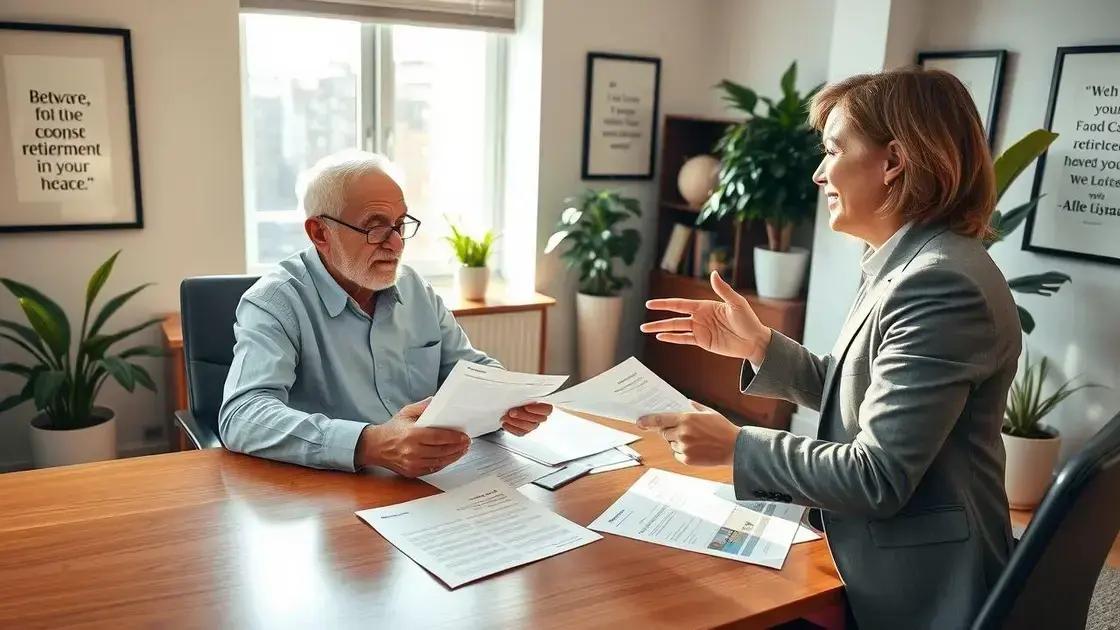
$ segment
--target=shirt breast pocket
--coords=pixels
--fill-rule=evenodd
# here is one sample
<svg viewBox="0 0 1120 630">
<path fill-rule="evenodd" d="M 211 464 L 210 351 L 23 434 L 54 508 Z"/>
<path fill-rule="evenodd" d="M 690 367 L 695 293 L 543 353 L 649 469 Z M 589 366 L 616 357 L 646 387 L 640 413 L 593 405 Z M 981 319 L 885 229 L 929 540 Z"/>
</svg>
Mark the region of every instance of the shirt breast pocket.
<svg viewBox="0 0 1120 630">
<path fill-rule="evenodd" d="M 409 392 L 412 398 L 412 402 L 418 401 L 434 394 L 438 387 L 438 382 L 441 352 L 441 341 L 437 340 L 418 347 L 406 348 L 404 355 L 406 363 L 406 370 L 408 377 Z"/>
</svg>

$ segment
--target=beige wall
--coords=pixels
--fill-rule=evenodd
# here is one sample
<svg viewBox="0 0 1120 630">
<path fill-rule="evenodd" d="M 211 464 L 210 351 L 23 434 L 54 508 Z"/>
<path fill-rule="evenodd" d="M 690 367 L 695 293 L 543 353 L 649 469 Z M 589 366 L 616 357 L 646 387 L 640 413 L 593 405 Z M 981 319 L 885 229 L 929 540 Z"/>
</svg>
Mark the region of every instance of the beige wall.
<svg viewBox="0 0 1120 630">
<path fill-rule="evenodd" d="M 242 206 L 239 58 L 237 0 L 50 0 L 5 0 L 0 11 L 0 20 L 119 27 L 131 29 L 145 226 L 143 230 L 0 235 L 0 274 L 34 285 L 59 301 L 68 312 L 80 318 L 85 282 L 95 267 L 117 249 L 124 249 L 105 292 L 110 296 L 144 282 L 158 283 L 135 297 L 113 320 L 119 328 L 178 308 L 178 284 L 185 275 L 244 272 L 244 224 Z M 163 365 L 156 359 L 148 364 L 162 391 L 158 397 L 146 391 L 131 396 L 114 384 L 106 385 L 100 401 L 116 410 L 119 418 L 119 443 L 125 452 L 144 447 L 146 429 L 163 429 Z M 0 415 L 0 470 L 24 463 L 29 459 L 25 424 L 32 412 L 30 404 Z M 0 318 L 21 319 L 14 299 L 5 292 L 0 298 Z M 0 377 L 0 398 L 16 387 L 14 379 Z M 0 359 L 14 358 L 17 352 L 8 343 L 0 347 Z M 154 330 L 136 339 L 156 344 L 158 337 Z M 148 445 L 161 443 L 149 436 Z"/>
</svg>

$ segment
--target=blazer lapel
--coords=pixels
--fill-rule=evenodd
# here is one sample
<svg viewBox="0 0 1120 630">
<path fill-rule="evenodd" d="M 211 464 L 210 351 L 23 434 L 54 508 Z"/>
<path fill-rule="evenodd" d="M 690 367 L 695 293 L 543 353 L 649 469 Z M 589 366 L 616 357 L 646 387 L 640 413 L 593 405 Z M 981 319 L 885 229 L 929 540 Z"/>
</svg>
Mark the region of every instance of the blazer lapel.
<svg viewBox="0 0 1120 630">
<path fill-rule="evenodd" d="M 821 420 L 818 424 L 818 437 L 822 426 L 826 420 L 826 413 L 833 398 L 832 391 L 839 368 L 855 336 L 866 322 L 873 309 L 886 293 L 895 279 L 930 240 L 947 229 L 944 225 L 935 224 L 928 226 L 916 226 L 903 236 L 895 251 L 891 253 L 877 277 L 871 280 L 871 285 L 867 287 L 863 299 L 846 320 L 831 352 L 832 359 L 824 382 L 820 416 Z"/>
</svg>

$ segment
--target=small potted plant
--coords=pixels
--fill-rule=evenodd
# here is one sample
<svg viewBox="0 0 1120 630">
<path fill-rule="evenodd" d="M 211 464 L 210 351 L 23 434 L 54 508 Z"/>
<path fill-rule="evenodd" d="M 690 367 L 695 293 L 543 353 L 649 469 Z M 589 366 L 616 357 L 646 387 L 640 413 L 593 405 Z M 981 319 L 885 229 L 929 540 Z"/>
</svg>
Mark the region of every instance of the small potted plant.
<svg viewBox="0 0 1120 630">
<path fill-rule="evenodd" d="M 765 222 L 769 247 L 755 247 L 754 254 L 756 288 L 760 297 L 782 299 L 794 298 L 801 292 L 808 262 L 808 250 L 791 246 L 792 233 L 795 226 L 814 216 L 817 187 L 810 177 L 821 158 L 819 137 L 808 123 L 808 106 L 819 85 L 802 96 L 795 88 L 797 66 L 794 61 L 780 79 L 782 97 L 776 101 L 726 79 L 718 85 L 725 91 L 724 99 L 748 115 L 746 121 L 729 127 L 716 146 L 721 155 L 721 164 L 716 188 L 705 203 L 697 222 L 732 216 L 741 221 L 760 220 Z M 764 115 L 755 111 L 759 100 L 768 107 Z"/>
<path fill-rule="evenodd" d="M 1005 483 L 1010 506 L 1015 509 L 1031 509 L 1038 505 L 1049 486 L 1059 453 L 1061 442 L 1060 434 L 1055 428 L 1042 424 L 1043 418 L 1065 399 L 1081 389 L 1097 386 L 1090 384 L 1073 387 L 1072 380 L 1064 382 L 1051 396 L 1043 397 L 1042 387 L 1048 372 L 1047 358 L 1043 357 L 1037 364 L 1032 363 L 1028 351 L 1024 359 L 1024 367 L 1019 379 L 1011 385 L 1002 430 L 1002 437 L 1006 452 Z"/>
<path fill-rule="evenodd" d="M 494 234 L 488 229 L 480 240 L 473 238 L 449 222 L 452 235 L 445 238 L 452 247 L 454 254 L 460 265 L 456 270 L 456 282 L 461 296 L 467 300 L 484 301 L 489 281 L 490 271 L 487 265 L 495 238 Z"/>
<path fill-rule="evenodd" d="M 623 305 L 620 291 L 631 284 L 629 279 L 615 275 L 614 260 L 621 259 L 627 266 L 633 263 L 640 245 L 640 232 L 634 228 L 620 229 L 619 224 L 627 218 L 640 216 L 640 205 L 637 199 L 625 197 L 612 190 L 589 190 L 580 196 L 566 199 L 567 208 L 562 214 L 557 230 L 546 243 L 545 254 L 549 254 L 565 241 L 570 245 L 562 255 L 568 267 L 579 269 L 579 291 L 577 295 L 577 323 L 580 378 L 587 379 L 614 366 Z"/>
<path fill-rule="evenodd" d="M 0 278 L 0 283 L 15 296 L 30 326 L 0 319 L 0 337 L 26 353 L 25 362 L 0 362 L 0 370 L 25 379 L 21 391 L 0 400 L 0 413 L 30 400 L 38 413 L 31 420 L 32 463 L 39 468 L 116 458 L 116 428 L 113 410 L 95 405 L 104 382 L 111 378 L 131 393 L 139 386 L 155 392 L 155 384 L 148 371 L 133 361 L 142 356 L 163 356 L 163 350 L 156 346 L 136 346 L 121 351 L 116 347 L 119 342 L 161 321 L 157 318 L 116 332 L 106 333 L 103 329 L 110 317 L 135 295 L 150 284 L 144 284 L 106 301 L 90 322 L 92 305 L 112 272 L 119 250 L 99 267 L 88 280 L 81 329 L 73 345 L 71 322 L 58 304 L 34 288 L 7 278 Z"/>
</svg>

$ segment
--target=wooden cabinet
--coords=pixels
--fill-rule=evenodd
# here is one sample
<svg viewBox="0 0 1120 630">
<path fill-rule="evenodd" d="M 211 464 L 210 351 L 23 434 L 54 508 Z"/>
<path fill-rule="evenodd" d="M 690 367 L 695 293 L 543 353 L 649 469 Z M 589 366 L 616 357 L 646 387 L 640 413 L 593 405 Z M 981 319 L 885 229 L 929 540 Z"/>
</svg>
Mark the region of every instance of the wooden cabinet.
<svg viewBox="0 0 1120 630">
<path fill-rule="evenodd" d="M 718 299 L 708 283 L 702 258 L 694 255 L 695 242 L 691 243 L 677 274 L 662 270 L 659 265 L 675 224 L 696 227 L 700 209 L 690 207 L 680 196 L 676 182 L 678 172 L 686 160 L 701 153 L 714 153 L 715 143 L 732 121 L 669 115 L 665 118 L 659 187 L 657 249 L 654 259 L 656 267 L 649 275 L 649 298 L 676 297 L 694 299 Z M 794 406 L 788 402 L 742 395 L 739 390 L 741 367 L 739 360 L 712 354 L 694 347 L 666 344 L 650 336 L 646 339 L 645 358 L 647 365 L 671 384 L 693 399 L 739 416 L 749 423 L 787 430 Z M 723 275 L 750 303 L 763 323 L 798 341 L 803 333 L 805 300 L 762 300 L 754 293 L 753 246 L 765 242 L 765 227 L 727 219 L 699 226 L 712 233 L 716 242 L 725 246 L 730 254 L 730 269 Z M 650 311 L 647 319 L 651 321 L 675 315 Z"/>
</svg>

